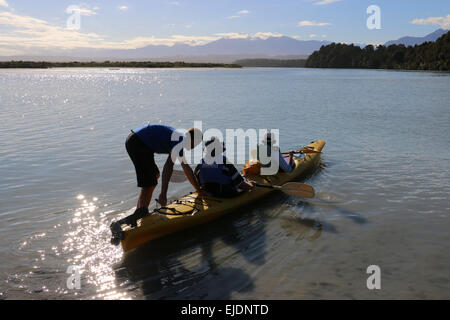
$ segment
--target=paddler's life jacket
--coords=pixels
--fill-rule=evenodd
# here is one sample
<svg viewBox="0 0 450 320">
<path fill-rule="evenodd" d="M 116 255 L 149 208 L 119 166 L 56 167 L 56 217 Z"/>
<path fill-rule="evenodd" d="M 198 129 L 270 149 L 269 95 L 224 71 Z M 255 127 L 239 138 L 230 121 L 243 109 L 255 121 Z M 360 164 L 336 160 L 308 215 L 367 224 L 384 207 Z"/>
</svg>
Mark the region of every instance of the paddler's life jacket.
<svg viewBox="0 0 450 320">
<path fill-rule="evenodd" d="M 199 166 L 199 172 L 198 176 L 200 181 L 200 184 L 204 185 L 205 184 L 214 183 L 226 185 L 231 185 L 231 178 L 225 174 L 224 175 L 223 168 L 227 158 L 223 157 L 223 164 L 216 164 L 215 162 L 211 164 L 206 163 L 204 158 Z"/>
</svg>

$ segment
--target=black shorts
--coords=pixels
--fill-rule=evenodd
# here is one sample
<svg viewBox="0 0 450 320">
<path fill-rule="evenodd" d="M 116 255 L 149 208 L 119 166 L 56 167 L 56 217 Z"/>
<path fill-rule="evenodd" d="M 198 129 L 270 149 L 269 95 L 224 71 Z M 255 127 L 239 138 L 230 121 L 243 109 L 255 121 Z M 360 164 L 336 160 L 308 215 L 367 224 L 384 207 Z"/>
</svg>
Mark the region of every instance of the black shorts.
<svg viewBox="0 0 450 320">
<path fill-rule="evenodd" d="M 131 133 L 128 137 L 125 144 L 128 153 L 134 165 L 136 171 L 137 179 L 137 183 L 138 187 L 150 187 L 158 185 L 158 180 L 159 170 L 155 163 L 154 156 L 154 152 L 140 140 L 137 134 Z"/>
</svg>

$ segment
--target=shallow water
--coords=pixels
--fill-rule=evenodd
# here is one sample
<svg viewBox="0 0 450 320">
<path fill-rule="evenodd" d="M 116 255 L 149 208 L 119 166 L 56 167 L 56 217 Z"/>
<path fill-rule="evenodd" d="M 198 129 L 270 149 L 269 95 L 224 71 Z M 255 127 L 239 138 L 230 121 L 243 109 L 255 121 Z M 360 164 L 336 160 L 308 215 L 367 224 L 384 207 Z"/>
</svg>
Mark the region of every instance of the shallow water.
<svg viewBox="0 0 450 320">
<path fill-rule="evenodd" d="M 0 70 L 0 298 L 7 299 L 172 299 L 182 298 L 219 299 L 414 298 L 450 298 L 450 205 L 448 200 L 450 193 L 450 75 L 441 73 L 358 70 L 278 69 L 207 70 L 203 69 L 121 69 L 52 69 L 48 70 Z M 130 130 L 147 122 L 160 122 L 183 128 L 191 127 L 194 120 L 203 120 L 203 128 L 280 128 L 280 147 L 288 150 L 321 138 L 327 141 L 320 168 L 305 181 L 315 187 L 318 198 L 305 201 L 278 194 L 251 208 L 245 208 L 218 221 L 153 242 L 123 257 L 121 249 L 109 244 L 109 223 L 134 211 L 137 194 L 134 170 L 123 145 Z M 368 265 L 378 265 L 381 269 L 381 290 L 367 290 Z M 67 268 L 73 264 L 81 269 L 81 289 L 67 289 Z M 172 200 L 192 190 L 189 184 L 171 184 L 168 195 Z M 165 158 L 157 157 L 160 166 Z"/>
</svg>

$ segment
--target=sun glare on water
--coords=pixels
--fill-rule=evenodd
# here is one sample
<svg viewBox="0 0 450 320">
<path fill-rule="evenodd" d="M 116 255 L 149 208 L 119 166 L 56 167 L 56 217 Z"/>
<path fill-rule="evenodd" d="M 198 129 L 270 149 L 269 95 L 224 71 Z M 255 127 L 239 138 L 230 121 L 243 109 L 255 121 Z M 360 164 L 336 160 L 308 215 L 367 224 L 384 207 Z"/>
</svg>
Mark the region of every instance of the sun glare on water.
<svg viewBox="0 0 450 320">
<path fill-rule="evenodd" d="M 127 292 L 118 292 L 117 287 L 122 285 L 116 282 L 116 277 L 112 267 L 115 263 L 119 262 L 122 256 L 121 248 L 110 245 L 110 232 L 109 227 L 110 221 L 110 215 L 115 211 L 102 211 L 105 207 L 97 197 L 89 197 L 80 194 L 76 197 L 80 202 L 80 206 L 73 212 L 73 216 L 67 223 L 69 229 L 64 235 L 64 239 L 62 245 L 62 251 L 63 255 L 68 257 L 66 261 L 68 265 L 76 266 L 81 276 L 81 283 L 86 287 L 95 288 L 94 298 L 105 299 L 128 299 Z"/>
</svg>

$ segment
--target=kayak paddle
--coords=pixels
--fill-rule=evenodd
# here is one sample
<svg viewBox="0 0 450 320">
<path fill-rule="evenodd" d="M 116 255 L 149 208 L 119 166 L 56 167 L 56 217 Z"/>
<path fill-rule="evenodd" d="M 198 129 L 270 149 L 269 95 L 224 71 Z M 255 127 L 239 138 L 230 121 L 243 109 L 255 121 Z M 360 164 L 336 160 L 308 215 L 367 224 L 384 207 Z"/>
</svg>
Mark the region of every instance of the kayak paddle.
<svg viewBox="0 0 450 320">
<path fill-rule="evenodd" d="M 312 154 L 321 153 L 321 151 L 316 151 L 312 149 L 306 148 L 302 148 L 304 149 L 300 149 L 294 152 L 294 154 Z M 290 152 L 287 152 L 283 153 L 283 155 L 288 155 L 289 153 Z"/>
<path fill-rule="evenodd" d="M 313 198 L 315 194 L 314 188 L 311 186 L 306 184 L 295 182 L 290 182 L 281 186 L 271 185 L 260 184 L 256 184 L 257 187 L 267 188 L 274 189 L 281 191 L 289 195 L 304 198 Z M 183 171 L 178 170 L 174 170 L 170 181 L 176 183 L 185 182 L 187 179 Z"/>
<path fill-rule="evenodd" d="M 304 198 L 312 198 L 315 196 L 315 192 L 313 187 L 309 185 L 301 183 L 295 182 L 290 182 L 281 186 L 271 185 L 260 184 L 256 184 L 257 187 L 267 188 L 274 189 L 281 191 L 286 194 L 293 196 Z"/>
<path fill-rule="evenodd" d="M 321 151 L 317 151 L 312 149 L 307 148 L 303 148 L 294 152 L 294 154 L 314 154 L 321 153 Z M 251 151 L 251 155 L 253 159 L 256 159 L 257 157 L 257 149 L 256 151 L 255 149 Z M 289 155 L 289 152 L 283 152 L 282 155 Z"/>
</svg>

